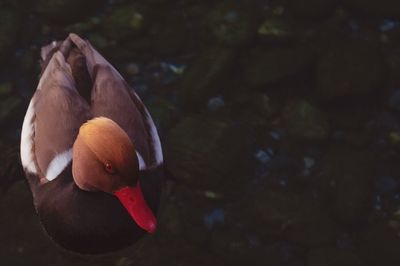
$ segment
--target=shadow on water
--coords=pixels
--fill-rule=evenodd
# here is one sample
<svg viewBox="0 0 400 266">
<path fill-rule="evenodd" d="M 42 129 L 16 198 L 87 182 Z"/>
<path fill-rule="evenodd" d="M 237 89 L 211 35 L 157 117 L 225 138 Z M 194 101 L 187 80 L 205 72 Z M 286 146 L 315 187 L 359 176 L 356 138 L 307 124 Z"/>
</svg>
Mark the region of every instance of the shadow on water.
<svg viewBox="0 0 400 266">
<path fill-rule="evenodd" d="M 5 0 L 0 3 L 0 101 L 1 146 L 0 181 L 0 257 L 3 265 L 215 265 L 332 266 L 341 265 L 400 266 L 400 155 L 400 2 L 396 0 L 368 1 L 305 0 L 209 1 L 191 0 L 169 1 L 164 0 L 58 1 Z M 20 129 L 27 104 L 38 83 L 40 47 L 56 39 L 64 39 L 70 31 L 85 37 L 111 61 L 143 99 L 154 119 L 162 139 L 167 169 L 171 176 L 166 184 L 162 210 L 159 215 L 159 231 L 136 245 L 116 253 L 100 256 L 82 256 L 64 251 L 46 236 L 33 209 L 31 195 L 23 179 L 18 152 Z"/>
</svg>

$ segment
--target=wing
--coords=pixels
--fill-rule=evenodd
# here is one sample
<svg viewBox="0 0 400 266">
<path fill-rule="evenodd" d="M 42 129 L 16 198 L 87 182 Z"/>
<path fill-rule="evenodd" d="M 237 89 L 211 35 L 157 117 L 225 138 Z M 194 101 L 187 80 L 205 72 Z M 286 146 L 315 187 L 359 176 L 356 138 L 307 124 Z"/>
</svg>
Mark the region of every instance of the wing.
<svg viewBox="0 0 400 266">
<path fill-rule="evenodd" d="M 70 67 L 66 62 L 62 53 L 58 50 L 52 56 L 43 72 L 36 91 L 30 103 L 25 117 L 21 134 L 21 161 L 26 171 L 34 174 L 43 180 L 51 180 L 57 177 L 71 161 L 72 157 L 72 145 L 78 133 L 80 125 L 89 118 L 89 106 L 76 90 Z"/>
<path fill-rule="evenodd" d="M 109 63 L 91 46 L 89 42 L 83 40 L 74 34 L 70 34 L 70 38 L 85 56 L 88 70 L 93 82 L 93 86 L 91 98 L 91 113 L 95 116 L 102 116 L 107 117 L 115 121 L 119 126 L 125 130 L 131 139 L 137 151 L 141 170 L 162 164 L 163 160 L 161 146 L 158 134 L 153 121 L 149 113 L 138 96 L 129 87 L 122 77 L 113 66 Z"/>
</svg>

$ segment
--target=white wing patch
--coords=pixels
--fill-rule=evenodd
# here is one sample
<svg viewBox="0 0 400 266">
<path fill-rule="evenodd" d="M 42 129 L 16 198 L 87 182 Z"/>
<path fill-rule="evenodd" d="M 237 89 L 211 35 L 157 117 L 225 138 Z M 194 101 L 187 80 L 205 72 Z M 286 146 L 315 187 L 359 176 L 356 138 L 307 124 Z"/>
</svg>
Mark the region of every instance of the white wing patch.
<svg viewBox="0 0 400 266">
<path fill-rule="evenodd" d="M 34 174 L 37 174 L 37 169 L 34 161 L 33 150 L 33 144 L 34 126 L 33 121 L 34 113 L 33 100 L 31 100 L 26 113 L 23 123 L 21 134 L 21 142 L 20 147 L 21 161 L 24 168 L 27 171 Z"/>
<path fill-rule="evenodd" d="M 144 107 L 146 114 L 146 120 L 148 124 L 150 127 L 150 134 L 153 141 L 153 147 L 155 155 L 156 164 L 159 165 L 163 163 L 163 157 L 161 144 L 159 136 L 155 125 L 146 107 Z"/>
<path fill-rule="evenodd" d="M 29 172 L 34 174 L 38 174 L 38 170 L 35 163 L 34 159 L 33 142 L 33 138 L 35 131 L 35 126 L 33 120 L 35 113 L 33 103 L 33 97 L 29 105 L 24 119 L 22 128 L 21 133 L 21 142 L 20 146 L 21 160 L 23 166 L 25 170 Z M 50 72 L 49 67 L 47 67 L 41 77 L 36 90 L 40 90 L 43 82 L 48 77 Z M 50 60 L 54 60 L 54 56 L 53 58 Z"/>
<path fill-rule="evenodd" d="M 65 169 L 72 159 L 72 148 L 68 150 L 63 152 L 55 156 L 48 166 L 46 174 L 46 179 L 50 181 L 54 179 L 59 176 L 60 173 Z"/>
<path fill-rule="evenodd" d="M 136 151 L 136 153 L 138 160 L 139 166 L 139 170 L 143 170 L 146 169 L 146 165 L 142 156 Z"/>
<path fill-rule="evenodd" d="M 33 142 L 33 137 L 35 133 L 35 126 L 33 120 L 35 113 L 32 99 L 28 107 L 24 120 L 21 133 L 21 143 L 20 145 L 21 161 L 24 168 L 27 171 L 34 174 L 38 174 L 38 170 L 35 163 L 34 159 Z M 58 50 L 53 56 L 48 64 L 39 81 L 37 88 L 37 91 L 41 89 L 42 85 L 48 78 L 51 73 L 54 73 L 54 68 L 57 64 L 67 69 L 64 69 L 66 73 L 72 73 L 68 66 L 66 66 L 65 61 L 61 53 Z M 66 77 L 58 78 L 61 80 L 65 80 L 65 82 L 71 82 L 71 77 Z M 52 62 L 57 60 L 58 64 Z M 56 176 L 52 177 L 55 178 Z"/>
<path fill-rule="evenodd" d="M 144 104 L 143 105 L 145 112 L 145 120 L 148 125 L 149 125 L 150 129 L 150 133 L 152 140 L 153 144 L 153 148 L 155 156 L 156 165 L 161 165 L 163 162 L 163 156 L 161 142 L 155 125 L 150 114 Z M 142 102 L 140 98 L 137 93 L 133 91 L 134 94 L 137 99 L 141 102 Z"/>
</svg>

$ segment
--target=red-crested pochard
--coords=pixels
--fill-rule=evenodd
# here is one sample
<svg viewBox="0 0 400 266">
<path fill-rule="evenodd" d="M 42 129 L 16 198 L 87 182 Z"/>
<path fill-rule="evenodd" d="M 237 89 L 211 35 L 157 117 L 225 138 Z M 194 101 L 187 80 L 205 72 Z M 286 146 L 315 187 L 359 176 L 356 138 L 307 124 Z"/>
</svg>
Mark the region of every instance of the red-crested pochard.
<svg viewBox="0 0 400 266">
<path fill-rule="evenodd" d="M 117 250 L 135 242 L 148 232 L 153 233 L 157 227 L 156 216 L 161 194 L 163 157 L 159 137 L 151 116 L 136 93 L 130 88 L 115 68 L 94 49 L 89 42 L 71 33 L 63 42 L 55 42 L 42 48 L 43 70 L 37 89 L 31 100 L 23 123 L 21 135 L 21 160 L 33 197 L 34 205 L 42 223 L 49 236 L 66 249 L 82 253 L 100 253 Z"/>
</svg>

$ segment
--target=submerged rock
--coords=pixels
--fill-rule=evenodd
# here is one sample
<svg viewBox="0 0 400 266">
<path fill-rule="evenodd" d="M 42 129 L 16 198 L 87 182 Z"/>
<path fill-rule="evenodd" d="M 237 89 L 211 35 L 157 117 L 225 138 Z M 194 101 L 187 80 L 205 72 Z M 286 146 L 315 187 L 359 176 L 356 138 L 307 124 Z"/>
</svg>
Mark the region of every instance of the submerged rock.
<svg viewBox="0 0 400 266">
<path fill-rule="evenodd" d="M 281 42 L 291 40 L 294 36 L 294 31 L 293 26 L 287 19 L 279 17 L 269 17 L 263 21 L 261 25 L 259 25 L 257 32 L 260 39 L 264 41 L 271 42 Z"/>
<path fill-rule="evenodd" d="M 317 67 L 317 94 L 324 99 L 328 99 L 336 97 L 345 96 L 362 95 L 367 94 L 384 85 L 384 80 L 385 74 L 384 69 L 383 60 L 377 47 L 366 42 L 346 41 L 340 41 L 336 44 L 331 46 L 324 51 L 318 60 Z"/>
<path fill-rule="evenodd" d="M 249 169 L 249 165 L 248 160 L 252 157 L 249 151 L 251 146 L 249 134 L 247 129 L 228 120 L 214 119 L 206 117 L 197 116 L 184 118 L 177 126 L 170 130 L 166 138 L 164 146 L 166 165 L 167 169 L 173 174 L 175 178 L 190 184 L 227 190 L 232 186 L 236 184 L 238 180 L 242 180 L 243 176 Z"/>
<path fill-rule="evenodd" d="M 253 87 L 259 88 L 272 83 L 278 82 L 285 78 L 291 77 L 304 71 L 311 67 L 313 60 L 313 54 L 307 49 L 303 47 L 289 48 L 270 48 L 258 47 L 249 51 L 248 54 L 244 55 L 243 68 L 243 80 L 249 85 Z"/>
<path fill-rule="evenodd" d="M 330 133 L 330 127 L 328 122 L 324 114 L 316 107 L 304 100 L 290 101 L 285 107 L 282 114 L 286 126 L 290 135 L 297 139 L 318 141 L 327 139 Z"/>
<path fill-rule="evenodd" d="M 220 96 L 213 97 L 208 100 L 207 106 L 207 110 L 210 112 L 215 112 L 222 109 L 225 105 L 225 101 L 223 97 L 224 96 L 218 95 Z"/>
<path fill-rule="evenodd" d="M 101 20 L 100 19 L 100 18 L 94 16 L 87 20 L 83 21 L 70 25 L 66 26 L 66 28 L 65 28 L 67 32 L 73 32 L 77 34 L 83 35 L 89 32 L 93 32 L 90 34 L 99 34 L 97 33 L 93 33 L 97 31 L 96 27 L 98 26 Z"/>
<path fill-rule="evenodd" d="M 165 197 L 165 202 L 162 209 L 159 214 L 158 221 L 159 226 L 158 230 L 164 236 L 178 236 L 182 235 L 184 226 L 184 218 L 182 215 L 182 208 L 179 208 L 178 203 L 175 202 Z"/>
<path fill-rule="evenodd" d="M 191 188 L 185 184 L 183 185 L 177 185 L 174 190 L 173 196 L 175 204 L 177 208 L 177 214 L 180 219 L 180 230 L 181 234 L 187 241 L 196 245 L 201 245 L 207 242 L 212 231 L 221 226 L 221 223 L 214 223 L 212 228 L 208 228 L 205 220 L 212 210 L 216 208 L 216 203 L 215 199 L 211 199 L 204 196 L 199 187 Z"/>
<path fill-rule="evenodd" d="M 266 94 L 259 92 L 253 92 L 249 93 L 241 93 L 235 96 L 228 106 L 232 115 L 232 116 L 246 124 L 253 126 L 258 126 L 265 125 L 271 118 L 275 114 L 277 109 L 276 105 Z"/>
<path fill-rule="evenodd" d="M 207 102 L 210 97 L 220 94 L 226 87 L 226 78 L 234 64 L 233 63 L 235 55 L 233 50 L 217 47 L 206 51 L 200 55 L 197 59 L 188 69 L 184 74 L 183 78 L 178 94 L 178 98 L 181 105 L 185 108 L 190 110 L 194 110 L 206 105 Z"/>
<path fill-rule="evenodd" d="M 257 247 L 251 244 L 248 236 L 238 230 L 230 229 L 226 230 L 221 230 L 214 232 L 211 237 L 211 249 L 222 258 L 224 258 L 231 265 L 241 265 L 245 264 L 257 266 L 265 265 L 267 260 L 269 265 L 278 265 L 269 263 L 279 261 L 279 254 L 272 254 L 263 250 L 262 247 Z"/>
<path fill-rule="evenodd" d="M 98 49 L 106 49 L 110 44 L 110 43 L 103 35 L 96 33 L 92 33 L 88 34 L 88 39 L 92 45 Z"/>
<path fill-rule="evenodd" d="M 187 40 L 187 36 L 189 33 L 186 27 L 186 22 L 182 19 L 175 18 L 170 20 L 164 19 L 161 21 L 156 21 L 159 23 L 154 23 L 150 26 L 149 31 L 149 38 L 151 38 L 151 45 L 155 53 L 163 56 L 168 55 L 173 55 L 181 53 L 184 45 Z"/>
<path fill-rule="evenodd" d="M 163 136 L 177 121 L 177 112 L 176 108 L 171 102 L 166 99 L 160 98 L 158 98 L 158 99 L 148 104 L 147 106 L 149 110 L 156 125 L 160 135 Z"/>
<path fill-rule="evenodd" d="M 247 43 L 256 35 L 258 18 L 254 11 L 251 13 L 238 4 L 235 5 L 224 3 L 217 6 L 209 13 L 206 19 L 206 23 L 213 36 L 220 42 L 233 46 L 240 46 Z"/>
<path fill-rule="evenodd" d="M 269 235 L 278 236 L 284 236 L 288 239 L 296 243 L 307 246 L 316 246 L 321 245 L 334 244 L 339 234 L 339 230 L 326 211 L 323 207 L 319 205 L 318 201 L 309 194 L 286 190 L 286 189 L 269 188 L 266 186 L 260 186 L 256 193 L 254 193 L 253 202 L 250 204 L 254 206 L 257 215 L 253 218 L 263 220 L 263 231 Z"/>
<path fill-rule="evenodd" d="M 107 37 L 115 41 L 120 41 L 132 36 L 136 35 L 142 31 L 144 26 L 144 21 L 145 19 L 142 13 L 139 12 L 137 8 L 128 5 L 113 9 L 113 11 L 107 16 L 105 18 L 102 24 L 103 34 Z"/>
</svg>

